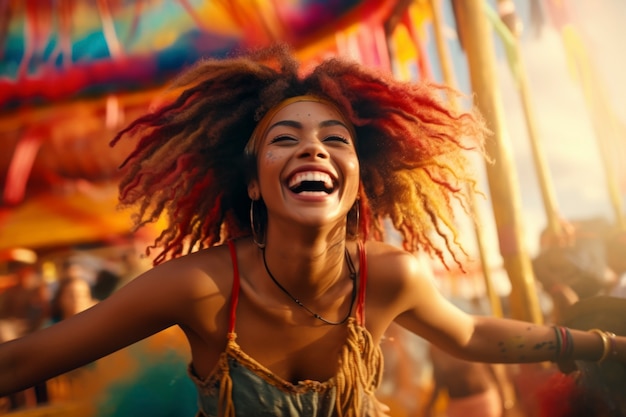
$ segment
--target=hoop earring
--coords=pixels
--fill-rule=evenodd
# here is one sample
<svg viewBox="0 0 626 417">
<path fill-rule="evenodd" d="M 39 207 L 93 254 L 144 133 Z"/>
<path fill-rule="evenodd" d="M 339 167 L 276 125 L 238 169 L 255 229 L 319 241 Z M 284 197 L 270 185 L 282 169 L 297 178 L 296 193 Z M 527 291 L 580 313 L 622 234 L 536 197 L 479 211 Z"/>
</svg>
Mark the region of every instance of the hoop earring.
<svg viewBox="0 0 626 417">
<path fill-rule="evenodd" d="M 265 242 L 261 243 L 257 240 L 257 237 L 260 231 L 261 226 L 256 224 L 255 219 L 254 208 L 255 204 L 254 204 L 256 200 L 251 200 L 250 211 L 250 220 L 252 236 L 253 242 L 261 249 L 265 248 L 266 244 Z"/>
</svg>

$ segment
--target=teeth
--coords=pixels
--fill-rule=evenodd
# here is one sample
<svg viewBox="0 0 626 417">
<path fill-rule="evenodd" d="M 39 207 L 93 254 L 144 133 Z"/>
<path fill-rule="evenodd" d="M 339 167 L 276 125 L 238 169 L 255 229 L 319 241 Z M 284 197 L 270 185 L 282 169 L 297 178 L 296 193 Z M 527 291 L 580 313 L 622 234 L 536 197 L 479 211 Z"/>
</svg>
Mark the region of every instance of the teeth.
<svg viewBox="0 0 626 417">
<path fill-rule="evenodd" d="M 331 189 L 333 188 L 333 183 L 331 177 L 327 174 L 322 172 L 316 171 L 310 171 L 306 172 L 301 172 L 294 175 L 289 182 L 288 187 L 292 188 L 296 187 L 305 181 L 313 182 L 323 182 L 326 188 Z"/>
</svg>

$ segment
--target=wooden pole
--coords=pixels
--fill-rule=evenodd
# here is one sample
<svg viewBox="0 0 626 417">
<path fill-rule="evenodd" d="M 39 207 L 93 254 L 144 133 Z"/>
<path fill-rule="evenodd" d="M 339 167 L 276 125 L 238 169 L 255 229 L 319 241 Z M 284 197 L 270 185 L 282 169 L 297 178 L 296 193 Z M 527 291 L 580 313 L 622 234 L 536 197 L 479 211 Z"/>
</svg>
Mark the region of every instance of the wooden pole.
<svg viewBox="0 0 626 417">
<path fill-rule="evenodd" d="M 522 105 L 533 159 L 538 180 L 547 221 L 547 225 L 552 236 L 559 237 L 564 233 L 562 220 L 559 215 L 559 211 L 543 148 L 540 141 L 532 99 L 524 60 L 521 51 L 519 38 L 520 29 L 512 0 L 497 0 L 505 15 L 501 16 L 506 24 L 506 31 L 511 35 L 508 39 L 508 47 L 514 55 L 516 70 L 514 75 Z"/>
<path fill-rule="evenodd" d="M 482 113 L 494 135 L 486 142 L 486 150 L 496 162 L 486 165 L 486 169 L 501 255 L 512 286 L 510 298 L 512 317 L 536 323 L 544 322 L 539 306 L 532 265 L 524 244 L 519 191 L 509 144 L 501 102 L 501 96 L 497 84 L 496 62 L 491 27 L 485 14 L 484 0 L 461 0 L 455 2 L 457 22 L 467 57 L 472 87 L 477 107 Z"/>
<path fill-rule="evenodd" d="M 472 213 L 475 219 L 473 226 L 481 264 L 486 292 L 491 308 L 492 315 L 499 317 L 503 317 L 502 305 L 499 297 L 494 288 L 492 275 L 489 266 L 484 241 L 484 237 L 478 225 L 480 223 L 480 214 L 476 206 L 475 197 L 470 201 Z M 444 82 L 448 85 L 457 88 L 456 79 L 445 39 L 443 35 L 443 17 L 441 11 L 441 0 L 430 0 L 430 3 L 433 19 L 434 36 Z M 457 102 L 451 104 L 457 108 Z"/>
</svg>

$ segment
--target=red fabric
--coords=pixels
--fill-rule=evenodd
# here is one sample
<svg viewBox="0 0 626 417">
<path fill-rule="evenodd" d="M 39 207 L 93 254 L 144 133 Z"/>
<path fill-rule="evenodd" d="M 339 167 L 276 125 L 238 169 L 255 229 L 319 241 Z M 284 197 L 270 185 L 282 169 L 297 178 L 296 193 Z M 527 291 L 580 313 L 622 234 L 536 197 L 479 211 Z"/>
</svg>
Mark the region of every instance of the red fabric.
<svg viewBox="0 0 626 417">
<path fill-rule="evenodd" d="M 361 326 L 365 326 L 365 317 L 364 313 L 365 297 L 367 274 L 367 270 L 366 253 L 363 244 L 360 240 L 357 242 L 359 254 L 359 290 L 357 302 L 356 313 L 357 322 Z"/>
<path fill-rule="evenodd" d="M 229 326 L 229 331 L 230 333 L 234 332 L 236 315 L 236 308 L 238 303 L 238 299 L 240 283 L 238 265 L 235 245 L 233 241 L 229 239 L 228 243 L 230 251 L 232 261 L 233 265 L 233 283 L 231 299 Z"/>
<path fill-rule="evenodd" d="M 580 389 L 577 385 L 575 380 L 572 376 L 561 373 L 555 373 L 538 388 L 537 395 L 537 400 L 539 407 L 539 417 L 565 417 L 570 416 L 574 413 L 573 404 L 573 399 L 580 394 Z"/>
</svg>

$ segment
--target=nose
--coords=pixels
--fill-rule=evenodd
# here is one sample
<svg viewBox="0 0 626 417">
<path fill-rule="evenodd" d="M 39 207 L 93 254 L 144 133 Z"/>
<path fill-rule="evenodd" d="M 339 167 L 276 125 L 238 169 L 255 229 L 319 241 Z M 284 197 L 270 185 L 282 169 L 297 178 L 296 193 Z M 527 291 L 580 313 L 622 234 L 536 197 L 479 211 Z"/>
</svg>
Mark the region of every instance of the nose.
<svg viewBox="0 0 626 417">
<path fill-rule="evenodd" d="M 328 151 L 324 146 L 322 142 L 316 139 L 311 139 L 303 142 L 298 156 L 299 158 L 326 159 L 329 157 Z"/>
</svg>

